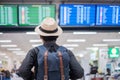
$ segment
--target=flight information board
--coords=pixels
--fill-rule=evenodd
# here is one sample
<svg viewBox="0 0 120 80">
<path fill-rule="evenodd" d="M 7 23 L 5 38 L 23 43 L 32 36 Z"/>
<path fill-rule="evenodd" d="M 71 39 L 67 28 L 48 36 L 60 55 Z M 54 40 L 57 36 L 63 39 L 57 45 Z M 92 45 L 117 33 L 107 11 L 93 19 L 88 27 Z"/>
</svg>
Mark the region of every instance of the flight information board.
<svg viewBox="0 0 120 80">
<path fill-rule="evenodd" d="M 51 17 L 55 18 L 55 5 L 19 5 L 19 25 L 22 26 L 36 25 L 40 24 L 45 17 Z"/>
<path fill-rule="evenodd" d="M 17 24 L 18 21 L 17 20 L 17 5 L 0 5 L 0 25 L 11 26 L 12 25 L 17 26 L 18 22 Z"/>
<path fill-rule="evenodd" d="M 60 17 L 59 25 L 62 26 L 94 26 L 95 24 L 95 5 L 91 5 L 79 4 L 61 4 L 60 7 L 60 13 L 59 17 L 60 15 L 59 19 Z"/>
<path fill-rule="evenodd" d="M 114 5 L 97 5 L 96 19 L 96 25 L 105 26 L 113 26 L 120 25 L 120 6 Z"/>
</svg>

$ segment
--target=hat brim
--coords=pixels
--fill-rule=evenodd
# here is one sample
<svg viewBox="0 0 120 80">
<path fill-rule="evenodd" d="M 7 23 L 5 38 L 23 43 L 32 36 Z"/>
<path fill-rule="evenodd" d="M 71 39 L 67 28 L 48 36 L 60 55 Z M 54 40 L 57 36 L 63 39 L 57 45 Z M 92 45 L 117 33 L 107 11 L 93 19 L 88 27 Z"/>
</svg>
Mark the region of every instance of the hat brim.
<svg viewBox="0 0 120 80">
<path fill-rule="evenodd" d="M 37 26 L 35 29 L 35 32 L 40 35 L 43 36 L 58 36 L 62 34 L 63 33 L 63 29 L 62 31 L 61 27 L 58 26 L 57 28 L 58 28 L 57 32 L 53 33 L 46 33 L 40 30 L 39 27 L 41 26 Z"/>
</svg>

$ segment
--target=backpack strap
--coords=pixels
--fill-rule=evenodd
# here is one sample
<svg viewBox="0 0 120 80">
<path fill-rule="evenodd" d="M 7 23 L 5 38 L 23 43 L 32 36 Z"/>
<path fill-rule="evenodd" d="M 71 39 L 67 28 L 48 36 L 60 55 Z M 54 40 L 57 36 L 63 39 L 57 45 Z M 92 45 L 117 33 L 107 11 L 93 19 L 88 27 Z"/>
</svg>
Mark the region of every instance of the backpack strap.
<svg viewBox="0 0 120 80">
<path fill-rule="evenodd" d="M 48 51 L 46 51 L 44 55 L 44 80 L 48 80 L 48 63 L 47 59 L 48 57 Z M 64 68 L 63 61 L 62 54 L 59 50 L 58 53 L 58 54 L 60 62 L 60 68 L 61 80 L 64 80 L 65 79 L 64 72 Z"/>
<path fill-rule="evenodd" d="M 48 63 L 47 59 L 48 55 L 48 51 L 46 51 L 44 55 L 44 80 L 48 80 Z"/>
<path fill-rule="evenodd" d="M 65 76 L 64 78 L 64 68 L 62 56 L 62 54 L 59 50 L 58 54 L 60 61 L 60 70 L 61 76 L 61 80 L 64 80 Z"/>
</svg>

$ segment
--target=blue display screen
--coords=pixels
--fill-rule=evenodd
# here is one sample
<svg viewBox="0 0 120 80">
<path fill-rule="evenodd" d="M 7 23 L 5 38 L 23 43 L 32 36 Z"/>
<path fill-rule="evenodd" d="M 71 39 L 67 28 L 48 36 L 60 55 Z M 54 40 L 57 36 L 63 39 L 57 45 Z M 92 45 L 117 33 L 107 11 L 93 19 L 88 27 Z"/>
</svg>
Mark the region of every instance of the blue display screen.
<svg viewBox="0 0 120 80">
<path fill-rule="evenodd" d="M 97 5 L 97 9 L 96 12 L 97 10 L 96 15 L 96 25 L 99 26 L 99 25 L 102 26 L 115 26 L 120 25 L 120 6 L 112 5 Z"/>
<path fill-rule="evenodd" d="M 95 5 L 91 5 L 79 4 L 61 4 L 60 7 L 60 13 L 59 17 L 60 15 L 59 19 L 60 17 L 59 25 L 62 26 L 70 26 L 68 27 L 73 26 L 80 26 L 78 27 L 83 26 L 94 26 L 95 24 Z"/>
</svg>

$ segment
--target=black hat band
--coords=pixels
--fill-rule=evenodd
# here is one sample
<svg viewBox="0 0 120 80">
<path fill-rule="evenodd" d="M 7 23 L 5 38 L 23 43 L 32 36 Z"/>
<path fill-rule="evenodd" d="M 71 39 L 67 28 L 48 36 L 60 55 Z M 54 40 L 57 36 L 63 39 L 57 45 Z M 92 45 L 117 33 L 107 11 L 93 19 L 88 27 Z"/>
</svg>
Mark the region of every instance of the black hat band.
<svg viewBox="0 0 120 80">
<path fill-rule="evenodd" d="M 55 30 L 51 31 L 46 30 L 41 27 L 39 27 L 40 30 L 45 33 L 55 33 L 59 30 L 56 28 Z"/>
</svg>

